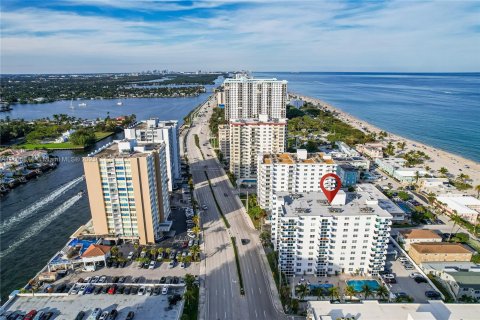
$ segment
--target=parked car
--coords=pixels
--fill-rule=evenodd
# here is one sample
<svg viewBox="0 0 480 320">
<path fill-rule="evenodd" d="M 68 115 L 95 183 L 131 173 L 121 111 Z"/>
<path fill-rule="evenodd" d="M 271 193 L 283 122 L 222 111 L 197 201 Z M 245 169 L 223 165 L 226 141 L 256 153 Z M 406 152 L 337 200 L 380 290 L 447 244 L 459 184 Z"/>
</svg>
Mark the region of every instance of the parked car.
<svg viewBox="0 0 480 320">
<path fill-rule="evenodd" d="M 132 260 L 133 256 L 134 256 L 134 252 L 129 252 L 128 256 L 127 257 L 128 260 Z"/>
<path fill-rule="evenodd" d="M 124 283 L 126 279 L 126 277 L 123 277 L 123 276 L 119 278 L 118 282 L 120 283 Z"/>
<path fill-rule="evenodd" d="M 140 295 L 144 295 L 146 291 L 146 288 L 142 286 L 143 287 L 140 287 L 137 294 Z"/>
<path fill-rule="evenodd" d="M 107 293 L 109 289 L 109 287 L 108 286 L 104 286 L 103 288 L 102 286 L 102 290 L 101 293 L 103 294 L 107 294 Z"/>
<path fill-rule="evenodd" d="M 101 276 L 98 282 L 101 283 L 105 283 L 107 281 L 107 277 L 105 276 Z"/>
<path fill-rule="evenodd" d="M 155 261 L 151 261 L 148 268 L 150 269 L 154 269 L 156 265 L 156 262 Z"/>
<path fill-rule="evenodd" d="M 207 205 L 203 205 L 202 208 L 204 210 L 208 210 L 208 206 Z"/>
<path fill-rule="evenodd" d="M 139 289 L 137 286 L 135 286 L 131 288 L 130 294 L 132 295 L 136 295 L 138 293 Z"/>
<path fill-rule="evenodd" d="M 419 277 L 415 277 L 414 280 L 417 283 L 426 283 L 428 282 L 427 279 L 422 276 L 417 276 Z"/>
<path fill-rule="evenodd" d="M 86 289 L 87 287 L 86 285 L 82 285 L 79 290 L 78 293 L 78 295 L 82 295 L 85 294 Z"/>
<path fill-rule="evenodd" d="M 114 286 L 109 287 L 108 292 L 108 294 L 112 294 L 111 295 L 115 294 L 116 290 L 117 290 L 117 286 L 116 285 L 112 285 Z"/>
<path fill-rule="evenodd" d="M 409 264 L 405 264 L 407 265 L 404 265 L 404 268 L 407 270 L 414 270 L 415 269 L 413 265 Z"/>
<path fill-rule="evenodd" d="M 173 259 L 172 262 L 171 260 L 168 266 L 168 268 L 174 268 L 176 263 L 175 262 Z"/>
<path fill-rule="evenodd" d="M 91 281 L 91 283 L 97 283 L 100 279 L 100 277 L 98 276 L 94 276 Z"/>
<path fill-rule="evenodd" d="M 161 284 L 166 282 L 166 277 L 161 277 L 159 282 L 161 283 Z"/>
<path fill-rule="evenodd" d="M 88 318 L 86 319 L 89 320 L 98 320 L 102 313 L 102 310 L 99 308 L 95 308 Z"/>
<path fill-rule="evenodd" d="M 441 297 L 440 293 L 439 293 L 435 291 L 430 291 L 430 290 L 425 292 L 425 296 L 432 299 L 437 299 Z"/>
<path fill-rule="evenodd" d="M 129 295 L 131 290 L 131 287 L 125 287 L 124 292 L 122 292 L 126 295 Z"/>
<path fill-rule="evenodd" d="M 96 287 L 92 285 L 88 285 L 85 291 L 85 294 L 92 294 L 95 288 Z"/>
<path fill-rule="evenodd" d="M 404 292 L 398 292 L 396 293 L 395 294 L 396 298 L 404 298 L 409 296 Z"/>
<path fill-rule="evenodd" d="M 112 309 L 109 313 L 109 314 L 107 318 L 107 320 L 115 320 L 118 315 L 118 311 L 116 309 Z"/>
<path fill-rule="evenodd" d="M 108 316 L 109 316 L 109 312 L 108 311 L 104 311 L 101 315 L 98 320 L 107 320 Z"/>
<path fill-rule="evenodd" d="M 100 286 L 96 286 L 93 293 L 96 295 L 100 294 L 102 290 L 102 287 Z"/>
<path fill-rule="evenodd" d="M 43 317 L 45 313 L 44 311 L 38 311 L 34 317 L 33 316 L 33 320 L 41 320 Z"/>
<path fill-rule="evenodd" d="M 83 320 L 84 316 L 85 316 L 85 312 L 83 311 L 79 311 L 77 315 L 74 320 Z"/>
<path fill-rule="evenodd" d="M 150 286 L 146 288 L 146 295 L 151 296 L 153 292 L 152 286 L 151 288 Z"/>
<path fill-rule="evenodd" d="M 153 290 L 153 295 L 157 296 L 158 295 L 160 294 L 161 290 L 161 288 L 159 287 L 155 287 Z"/>
<path fill-rule="evenodd" d="M 129 311 L 125 320 L 130 320 L 134 319 L 135 314 L 134 311 L 130 311 L 130 313 Z"/>
<path fill-rule="evenodd" d="M 410 277 L 411 278 L 422 277 L 422 274 L 421 274 L 417 272 L 414 272 L 409 275 Z"/>
<path fill-rule="evenodd" d="M 393 279 L 396 277 L 392 274 L 385 274 L 382 276 L 386 279 Z"/>
<path fill-rule="evenodd" d="M 54 314 L 53 312 L 49 311 L 50 312 L 46 312 L 41 320 L 47 320 L 51 319 Z"/>
<path fill-rule="evenodd" d="M 166 286 L 165 285 L 162 289 L 162 295 L 167 295 L 168 293 L 168 287 Z"/>
</svg>

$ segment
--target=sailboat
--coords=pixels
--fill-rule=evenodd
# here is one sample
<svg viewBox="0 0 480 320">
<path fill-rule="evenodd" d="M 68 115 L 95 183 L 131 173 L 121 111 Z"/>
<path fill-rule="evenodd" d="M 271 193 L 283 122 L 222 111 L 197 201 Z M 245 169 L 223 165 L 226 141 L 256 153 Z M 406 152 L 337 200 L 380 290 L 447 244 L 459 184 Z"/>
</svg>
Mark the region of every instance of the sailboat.
<svg viewBox="0 0 480 320">
<path fill-rule="evenodd" d="M 85 107 L 88 105 L 84 102 L 80 103 L 77 105 L 80 107 Z"/>
<path fill-rule="evenodd" d="M 72 109 L 74 109 L 73 103 L 73 99 L 72 97 L 71 102 L 69 108 Z"/>
<path fill-rule="evenodd" d="M 116 104 L 118 106 L 122 106 L 123 104 L 123 102 L 119 99 Z"/>
</svg>

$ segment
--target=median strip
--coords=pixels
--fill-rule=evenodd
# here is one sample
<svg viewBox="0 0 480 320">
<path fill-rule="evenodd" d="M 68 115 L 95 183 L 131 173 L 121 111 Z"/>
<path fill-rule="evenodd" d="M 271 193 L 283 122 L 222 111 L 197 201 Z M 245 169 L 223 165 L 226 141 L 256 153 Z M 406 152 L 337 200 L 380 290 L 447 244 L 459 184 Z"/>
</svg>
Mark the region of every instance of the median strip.
<svg viewBox="0 0 480 320">
<path fill-rule="evenodd" d="M 200 146 L 199 140 L 199 136 L 196 134 L 194 134 L 195 143 L 200 152 L 202 156 L 202 160 L 205 160 L 205 158 L 202 150 Z"/>
<path fill-rule="evenodd" d="M 241 295 L 245 295 L 245 290 L 244 290 L 242 274 L 241 272 L 239 259 L 237 246 L 236 245 L 236 239 L 235 237 L 231 237 L 231 239 L 235 256 L 236 265 L 237 269 L 237 272 L 239 280 L 240 291 Z"/>
<path fill-rule="evenodd" d="M 219 212 L 222 218 L 224 223 L 227 228 L 230 228 L 230 225 L 221 208 L 218 202 L 216 197 L 210 180 L 206 171 L 205 170 L 205 175 L 207 179 L 208 183 L 216 205 L 217 209 Z"/>
</svg>

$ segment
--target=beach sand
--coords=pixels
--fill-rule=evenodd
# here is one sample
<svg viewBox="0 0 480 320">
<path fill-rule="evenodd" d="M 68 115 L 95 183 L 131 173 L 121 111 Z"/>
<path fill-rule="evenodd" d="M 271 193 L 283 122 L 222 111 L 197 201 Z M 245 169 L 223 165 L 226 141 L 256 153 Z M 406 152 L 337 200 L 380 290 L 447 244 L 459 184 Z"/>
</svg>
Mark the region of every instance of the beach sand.
<svg viewBox="0 0 480 320">
<path fill-rule="evenodd" d="M 468 175 L 473 181 L 472 186 L 480 185 L 480 163 L 476 162 L 431 146 L 409 139 L 388 132 L 357 118 L 319 99 L 309 97 L 299 94 L 291 93 L 292 97 L 296 97 L 308 102 L 319 105 L 326 109 L 337 113 L 337 118 L 364 132 L 376 132 L 377 134 L 381 131 L 385 131 L 388 133 L 388 137 L 380 142 L 386 146 L 391 140 L 396 148 L 396 143 L 402 141 L 406 143 L 405 152 L 412 150 L 420 150 L 426 153 L 432 159 L 425 162 L 421 167 L 429 166 L 433 174 L 439 176 L 438 170 L 442 167 L 448 168 L 449 174 L 456 176 L 462 173 Z M 462 192 L 477 196 L 474 188 Z"/>
</svg>

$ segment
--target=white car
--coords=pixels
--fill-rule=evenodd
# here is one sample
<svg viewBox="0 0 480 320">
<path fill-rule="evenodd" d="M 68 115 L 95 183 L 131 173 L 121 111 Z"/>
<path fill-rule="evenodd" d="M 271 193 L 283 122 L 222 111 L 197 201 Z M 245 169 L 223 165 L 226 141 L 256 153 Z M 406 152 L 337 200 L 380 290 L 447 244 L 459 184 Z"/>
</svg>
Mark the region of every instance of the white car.
<svg viewBox="0 0 480 320">
<path fill-rule="evenodd" d="M 166 286 L 165 285 L 162 289 L 162 295 L 166 295 L 168 292 L 168 287 Z"/>
<path fill-rule="evenodd" d="M 92 277 L 88 277 L 86 278 L 85 278 L 84 282 L 87 283 L 91 283 L 92 279 Z"/>
<path fill-rule="evenodd" d="M 403 256 L 398 259 L 398 260 L 402 262 L 408 262 L 409 260 L 409 259 Z"/>
<path fill-rule="evenodd" d="M 415 269 L 413 265 L 409 264 L 405 265 L 404 264 L 404 268 L 407 270 L 414 270 Z"/>
<path fill-rule="evenodd" d="M 109 312 L 108 311 L 104 311 L 101 315 L 99 319 L 100 320 L 107 320 L 108 316 L 109 316 Z"/>
<path fill-rule="evenodd" d="M 423 277 L 423 275 L 417 272 L 414 272 L 410 274 L 410 278 L 421 277 Z"/>
<path fill-rule="evenodd" d="M 386 274 L 382 276 L 386 279 L 393 279 L 396 277 L 392 274 Z"/>
<path fill-rule="evenodd" d="M 86 285 L 82 285 L 80 288 L 79 292 L 78 290 L 78 295 L 82 295 L 84 294 L 87 287 Z"/>
<path fill-rule="evenodd" d="M 134 252 L 129 252 L 127 259 L 130 260 L 133 258 Z"/>
<path fill-rule="evenodd" d="M 105 276 L 101 276 L 98 282 L 99 283 L 106 283 L 107 277 Z"/>
<path fill-rule="evenodd" d="M 74 295 L 78 294 L 79 288 L 78 286 L 74 286 L 71 290 L 70 292 L 73 296 Z"/>
<path fill-rule="evenodd" d="M 151 261 L 149 265 L 149 269 L 154 269 L 156 264 L 156 262 L 155 261 Z"/>
<path fill-rule="evenodd" d="M 207 205 L 203 205 L 202 208 L 204 210 L 208 210 L 208 206 Z"/>
</svg>

